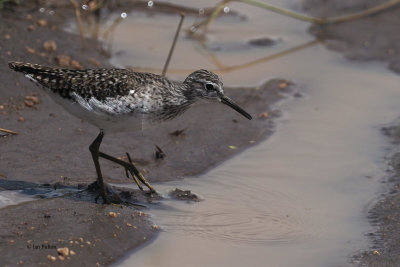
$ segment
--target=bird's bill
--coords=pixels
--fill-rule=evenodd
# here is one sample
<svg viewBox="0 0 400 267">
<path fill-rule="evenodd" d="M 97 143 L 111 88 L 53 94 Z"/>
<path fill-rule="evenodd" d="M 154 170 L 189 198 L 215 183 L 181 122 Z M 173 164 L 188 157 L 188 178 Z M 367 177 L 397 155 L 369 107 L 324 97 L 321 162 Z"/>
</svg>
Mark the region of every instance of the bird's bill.
<svg viewBox="0 0 400 267">
<path fill-rule="evenodd" d="M 245 117 L 250 120 L 252 119 L 252 116 L 245 111 L 235 103 L 231 99 L 226 96 L 223 96 L 219 99 L 221 99 L 221 103 L 222 103 L 230 107 L 235 110 L 239 113 L 243 115 Z"/>
</svg>

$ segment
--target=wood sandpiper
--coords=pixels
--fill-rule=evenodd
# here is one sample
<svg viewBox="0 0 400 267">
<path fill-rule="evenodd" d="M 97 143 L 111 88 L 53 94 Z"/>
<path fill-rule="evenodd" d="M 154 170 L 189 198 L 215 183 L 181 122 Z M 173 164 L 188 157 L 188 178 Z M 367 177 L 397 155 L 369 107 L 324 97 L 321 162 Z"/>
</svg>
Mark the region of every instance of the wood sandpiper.
<svg viewBox="0 0 400 267">
<path fill-rule="evenodd" d="M 229 106 L 250 120 L 252 117 L 229 98 L 224 95 L 223 84 L 217 75 L 207 70 L 198 70 L 189 75 L 183 82 L 172 81 L 162 76 L 150 73 L 135 72 L 127 69 L 96 69 L 76 70 L 52 68 L 30 63 L 14 62 L 9 62 L 9 67 L 15 71 L 23 73 L 29 79 L 39 86 L 43 87 L 50 96 L 72 114 L 79 118 L 83 119 L 96 126 L 100 129 L 100 133 L 89 147 L 97 174 L 97 182 L 100 195 L 105 203 L 118 202 L 118 199 L 114 199 L 108 196 L 104 184 L 99 162 L 100 157 L 118 164 L 125 168 L 126 172 L 131 174 L 138 187 L 143 190 L 142 183 L 146 185 L 152 193 L 156 192 L 129 159 L 129 163 L 101 152 L 99 148 L 105 133 L 125 131 L 138 131 L 142 129 L 144 124 L 150 124 L 169 120 L 181 114 L 198 100 L 202 99 L 219 102 Z"/>
</svg>

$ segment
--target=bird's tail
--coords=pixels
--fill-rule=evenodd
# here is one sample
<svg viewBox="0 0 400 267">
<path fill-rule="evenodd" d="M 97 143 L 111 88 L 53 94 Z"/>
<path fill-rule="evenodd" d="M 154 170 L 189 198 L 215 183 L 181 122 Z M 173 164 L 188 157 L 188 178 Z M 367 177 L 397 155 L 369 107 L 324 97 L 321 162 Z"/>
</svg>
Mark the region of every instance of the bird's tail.
<svg viewBox="0 0 400 267">
<path fill-rule="evenodd" d="M 59 89 L 62 87 L 60 77 L 62 77 L 63 69 L 56 69 L 36 64 L 27 63 L 19 62 L 9 62 L 8 64 L 11 69 L 18 72 L 23 73 L 26 77 L 37 85 L 39 85 L 47 89 L 49 89 L 60 94 L 65 92 Z"/>
<path fill-rule="evenodd" d="M 37 64 L 26 63 L 22 62 L 8 62 L 9 67 L 13 70 L 19 72 L 26 74 L 36 74 L 40 73 L 47 72 L 51 69 Z"/>
</svg>

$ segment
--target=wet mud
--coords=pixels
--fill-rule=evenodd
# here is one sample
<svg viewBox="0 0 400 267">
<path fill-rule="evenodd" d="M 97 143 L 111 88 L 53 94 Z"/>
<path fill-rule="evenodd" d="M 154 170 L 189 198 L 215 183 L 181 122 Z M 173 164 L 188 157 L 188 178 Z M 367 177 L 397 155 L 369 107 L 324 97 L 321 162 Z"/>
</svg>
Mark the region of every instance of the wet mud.
<svg viewBox="0 0 400 267">
<path fill-rule="evenodd" d="M 380 61 L 387 62 L 389 68 L 395 72 L 400 74 L 400 45 L 398 31 L 398 26 L 400 22 L 400 4 L 383 12 L 357 20 L 339 24 L 334 24 L 321 26 L 315 25 L 310 28 L 310 32 L 324 42 L 328 48 L 343 53 L 347 59 L 361 61 Z M 386 193 L 381 196 L 374 207 L 368 213 L 368 218 L 371 224 L 376 227 L 377 232 L 366 233 L 373 245 L 369 251 L 365 251 L 354 256 L 351 260 L 353 264 L 361 266 L 398 266 L 400 261 L 400 228 L 399 224 L 400 216 L 400 193 L 399 189 L 400 159 L 398 151 L 400 136 L 398 121 L 396 126 L 383 127 L 382 132 L 390 138 L 391 142 L 387 163 L 388 167 L 388 177 L 382 177 Z M 358 12 L 385 2 L 384 0 L 376 1 L 334 1 L 304 0 L 303 4 L 304 10 L 317 17 L 330 17 Z"/>
<path fill-rule="evenodd" d="M 124 254 L 156 236 L 158 228 L 136 205 L 120 206 L 94 204 L 95 195 L 79 192 L 96 178 L 88 147 L 98 133 L 97 129 L 85 122 L 70 115 L 54 102 L 42 91 L 24 77 L 8 69 L 7 62 L 13 60 L 71 68 L 110 67 L 107 55 L 103 53 L 100 42 L 86 38 L 86 49 L 82 49 L 80 36 L 66 33 L 61 30 L 63 23 L 75 15 L 68 1 L 31 1 L 22 4 L 7 6 L 1 12 L 0 39 L 0 71 L 2 79 L 0 86 L 0 127 L 15 131 L 17 135 L 1 133 L 0 144 L 0 190 L 33 190 L 38 197 L 43 192 L 44 198 L 38 201 L 28 202 L 0 209 L 0 236 L 2 264 L 6 266 L 39 263 L 61 266 L 85 262 L 91 265 L 109 265 Z M 124 152 L 129 152 L 136 164 L 150 182 L 168 181 L 201 174 L 247 148 L 256 144 L 272 133 L 274 126 L 273 119 L 280 114 L 272 105 L 285 97 L 295 86 L 288 81 L 276 79 L 256 88 L 226 88 L 226 93 L 253 116 L 254 120 L 248 121 L 226 107 L 215 103 L 195 106 L 179 118 L 167 124 L 144 130 L 141 134 L 130 133 L 106 136 L 100 150 L 126 160 Z M 105 181 L 113 184 L 134 182 L 127 179 L 123 169 L 107 162 L 101 162 Z M 120 195 L 127 195 L 132 202 L 146 203 L 149 199 L 137 189 L 129 192 L 119 191 Z M 73 188 L 72 192 L 47 198 L 57 184 Z M 61 255 L 56 249 L 66 247 L 75 254 Z M 157 146 L 162 150 L 161 158 Z M 183 191 L 183 195 L 193 196 Z"/>
<path fill-rule="evenodd" d="M 149 222 L 148 215 L 144 212 L 136 210 L 126 206 L 102 205 L 89 202 L 60 198 L 54 198 L 20 204 L 0 209 L 0 215 L 2 219 L 0 223 L 0 249 L 2 266 L 69 266 L 73 265 L 78 266 L 102 266 L 110 264 L 134 248 L 139 246 L 155 236 L 158 228 Z M 63 254 L 58 250 L 64 248 L 68 248 L 69 253 Z"/>
<path fill-rule="evenodd" d="M 377 202 L 368 213 L 368 218 L 371 224 L 377 229 L 376 232 L 367 233 L 367 235 L 372 242 L 371 250 L 363 252 L 354 256 L 352 262 L 360 266 L 398 266 L 400 261 L 400 228 L 399 224 L 400 218 L 400 156 L 399 148 L 400 142 L 400 126 L 398 121 L 395 125 L 382 128 L 382 134 L 388 137 L 391 144 L 391 148 L 387 160 L 387 175 L 382 182 L 385 183 L 385 193 L 382 194 Z"/>
</svg>

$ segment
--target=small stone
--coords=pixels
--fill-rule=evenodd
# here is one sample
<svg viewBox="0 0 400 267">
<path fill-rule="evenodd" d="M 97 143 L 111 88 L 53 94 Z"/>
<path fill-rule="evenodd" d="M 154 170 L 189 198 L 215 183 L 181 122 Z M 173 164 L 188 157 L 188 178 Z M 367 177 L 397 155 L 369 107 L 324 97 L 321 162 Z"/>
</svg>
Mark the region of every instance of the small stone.
<svg viewBox="0 0 400 267">
<path fill-rule="evenodd" d="M 72 255 L 72 256 L 77 254 L 72 250 L 70 250 L 70 255 Z"/>
<path fill-rule="evenodd" d="M 9 34 L 5 34 L 4 37 L 7 41 L 8 40 L 11 38 L 11 35 Z"/>
<path fill-rule="evenodd" d="M 40 19 L 35 23 L 38 25 L 42 27 L 44 27 L 48 25 L 47 21 L 44 19 Z"/>
<path fill-rule="evenodd" d="M 127 227 L 132 227 L 132 224 L 128 223 L 126 223 Z"/>
<path fill-rule="evenodd" d="M 155 224 L 151 226 L 153 227 L 152 228 L 155 230 L 159 230 L 159 226 Z"/>
<path fill-rule="evenodd" d="M 380 252 L 378 250 L 374 250 L 373 253 L 375 255 L 380 255 Z"/>
<path fill-rule="evenodd" d="M 81 237 L 80 236 L 79 240 L 82 244 L 84 241 L 85 240 Z"/>
<path fill-rule="evenodd" d="M 262 113 L 258 114 L 258 118 L 263 119 L 267 119 L 269 116 L 270 115 L 266 112 L 260 112 Z"/>
<path fill-rule="evenodd" d="M 280 83 L 279 83 L 278 87 L 281 89 L 283 89 L 287 87 L 288 85 L 288 83 L 286 82 L 282 82 Z"/>
<path fill-rule="evenodd" d="M 15 242 L 15 240 L 11 239 L 13 240 L 9 240 L 9 242 L 12 246 Z"/>
<path fill-rule="evenodd" d="M 29 25 L 27 28 L 28 31 L 33 31 L 37 28 L 33 25 Z"/>
<path fill-rule="evenodd" d="M 60 255 L 58 257 L 59 260 L 64 261 L 65 259 L 65 257 Z"/>
<path fill-rule="evenodd" d="M 58 55 L 57 57 L 56 55 L 56 60 L 58 65 L 62 67 L 69 67 L 70 65 L 71 58 L 69 56 L 65 55 Z"/>
<path fill-rule="evenodd" d="M 91 243 L 90 241 L 86 241 L 86 242 L 89 246 Z"/>
<path fill-rule="evenodd" d="M 0 110 L 4 110 L 4 105 L 0 105 Z"/>
<path fill-rule="evenodd" d="M 69 255 L 69 249 L 68 247 L 64 247 L 62 248 L 58 248 L 57 250 L 58 254 L 63 256 L 65 257 Z"/>
<path fill-rule="evenodd" d="M 33 101 L 29 100 L 25 100 L 24 102 L 25 106 L 29 107 L 33 107 L 34 105 Z"/>
<path fill-rule="evenodd" d="M 18 122 L 24 122 L 24 118 L 23 117 L 19 117 L 18 120 Z"/>
<path fill-rule="evenodd" d="M 34 104 L 38 104 L 39 102 L 39 98 L 35 96 L 26 96 L 25 99 L 26 100 L 32 101 Z"/>
<path fill-rule="evenodd" d="M 44 49 L 49 52 L 53 52 L 57 50 L 57 46 L 55 42 L 56 41 L 50 40 L 46 41 L 43 44 Z"/>
<path fill-rule="evenodd" d="M 28 14 L 26 16 L 27 21 L 28 20 L 32 20 L 32 15 Z"/>
<path fill-rule="evenodd" d="M 71 60 L 71 62 L 70 62 L 72 67 L 76 69 L 80 70 L 82 69 L 82 65 L 77 61 L 75 60 Z"/>
<path fill-rule="evenodd" d="M 28 46 L 25 47 L 27 52 L 31 54 L 35 54 L 35 49 L 32 48 Z"/>
<path fill-rule="evenodd" d="M 53 262 L 55 262 L 57 258 L 53 256 L 49 255 L 47 255 L 47 259 L 48 259 Z"/>
<path fill-rule="evenodd" d="M 117 216 L 118 215 L 114 212 L 109 212 L 109 216 L 113 218 L 116 218 Z"/>
<path fill-rule="evenodd" d="M 93 58 L 89 58 L 88 61 L 88 62 L 97 67 L 100 67 L 101 66 L 100 62 Z"/>
</svg>

